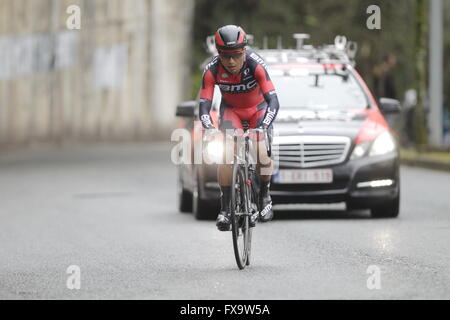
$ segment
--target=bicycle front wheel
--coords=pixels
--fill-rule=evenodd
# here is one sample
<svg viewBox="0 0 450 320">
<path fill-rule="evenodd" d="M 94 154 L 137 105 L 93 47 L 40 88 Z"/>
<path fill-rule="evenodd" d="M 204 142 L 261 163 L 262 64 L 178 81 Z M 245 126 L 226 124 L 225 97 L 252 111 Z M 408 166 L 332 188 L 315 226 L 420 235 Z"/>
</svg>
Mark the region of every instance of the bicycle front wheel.
<svg viewBox="0 0 450 320">
<path fill-rule="evenodd" d="M 246 191 L 246 181 L 244 171 L 241 165 L 240 165 L 235 161 L 232 178 L 230 214 L 232 229 L 232 234 L 234 251 L 237 264 L 240 269 L 244 269 L 247 263 L 249 257 L 250 243 L 251 238 L 249 224 L 250 214 L 249 216 L 248 199 L 247 200 L 248 194 Z"/>
</svg>

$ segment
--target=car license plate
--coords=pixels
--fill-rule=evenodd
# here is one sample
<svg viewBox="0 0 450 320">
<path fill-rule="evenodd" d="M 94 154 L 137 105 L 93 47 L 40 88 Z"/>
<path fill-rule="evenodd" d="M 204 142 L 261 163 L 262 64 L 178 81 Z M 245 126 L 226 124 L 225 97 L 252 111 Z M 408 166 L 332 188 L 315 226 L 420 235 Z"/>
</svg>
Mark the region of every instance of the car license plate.
<svg viewBox="0 0 450 320">
<path fill-rule="evenodd" d="M 281 169 L 276 173 L 275 173 L 273 178 L 275 183 L 286 184 L 293 184 L 332 183 L 333 181 L 333 174 L 332 169 Z"/>
</svg>

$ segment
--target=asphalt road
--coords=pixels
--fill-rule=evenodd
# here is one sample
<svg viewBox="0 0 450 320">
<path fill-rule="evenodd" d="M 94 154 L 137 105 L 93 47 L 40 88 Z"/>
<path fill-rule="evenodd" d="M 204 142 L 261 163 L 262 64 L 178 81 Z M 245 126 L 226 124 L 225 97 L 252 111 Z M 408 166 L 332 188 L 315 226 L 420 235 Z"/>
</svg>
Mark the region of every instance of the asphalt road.
<svg viewBox="0 0 450 320">
<path fill-rule="evenodd" d="M 276 220 L 269 224 L 257 225 L 254 234 L 252 265 L 243 271 L 237 270 L 232 249 L 231 234 L 216 231 L 213 221 L 199 222 L 192 215 L 178 213 L 176 202 L 176 170 L 170 159 L 170 146 L 141 144 L 116 147 L 76 147 L 59 150 L 18 151 L 0 155 L 0 299 L 429 299 L 450 298 L 450 173 L 406 167 L 402 168 L 401 213 L 398 219 L 371 220 L 368 211 L 347 212 L 335 206 L 325 210 L 317 207 L 278 211 Z M 68 289 L 67 282 L 77 276 L 66 272 L 71 264 L 80 267 L 80 289 Z M 379 270 L 379 282 L 372 282 L 376 274 L 366 273 Z M 368 289 L 368 278 L 371 284 L 379 284 L 378 288 Z"/>
</svg>

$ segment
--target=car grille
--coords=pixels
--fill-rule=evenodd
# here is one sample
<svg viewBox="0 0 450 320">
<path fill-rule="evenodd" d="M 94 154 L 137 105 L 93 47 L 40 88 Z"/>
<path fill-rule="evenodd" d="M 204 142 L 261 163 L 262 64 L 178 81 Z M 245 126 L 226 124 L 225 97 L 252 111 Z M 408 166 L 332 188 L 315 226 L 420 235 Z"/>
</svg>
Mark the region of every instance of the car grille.
<svg viewBox="0 0 450 320">
<path fill-rule="evenodd" d="M 347 156 L 350 146 L 351 140 L 347 137 L 323 136 L 280 136 L 274 137 L 273 150 L 273 159 L 278 162 L 280 168 L 307 168 L 324 166 L 338 164 L 344 162 Z"/>
</svg>

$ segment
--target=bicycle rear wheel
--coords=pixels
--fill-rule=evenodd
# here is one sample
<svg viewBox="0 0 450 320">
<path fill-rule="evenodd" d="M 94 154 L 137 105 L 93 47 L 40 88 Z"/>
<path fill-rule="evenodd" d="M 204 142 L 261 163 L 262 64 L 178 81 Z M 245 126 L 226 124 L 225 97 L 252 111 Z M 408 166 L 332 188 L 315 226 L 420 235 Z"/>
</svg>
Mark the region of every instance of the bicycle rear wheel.
<svg viewBox="0 0 450 320">
<path fill-rule="evenodd" d="M 249 227 L 249 220 L 250 218 L 248 204 L 248 194 L 246 190 L 247 187 L 245 183 L 246 180 L 243 168 L 235 161 L 233 168 L 232 184 L 231 191 L 231 203 L 230 207 L 233 244 L 236 261 L 239 269 L 244 269 L 248 262 L 251 237 L 251 231 Z"/>
</svg>

